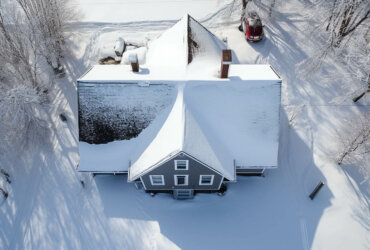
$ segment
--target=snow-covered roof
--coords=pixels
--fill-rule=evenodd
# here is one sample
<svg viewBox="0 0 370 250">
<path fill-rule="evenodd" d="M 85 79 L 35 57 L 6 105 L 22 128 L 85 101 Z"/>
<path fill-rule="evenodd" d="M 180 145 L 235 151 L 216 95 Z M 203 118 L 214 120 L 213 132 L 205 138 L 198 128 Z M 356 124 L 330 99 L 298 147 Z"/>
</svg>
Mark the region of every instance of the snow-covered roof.
<svg viewBox="0 0 370 250">
<path fill-rule="evenodd" d="M 270 67 L 261 65 L 255 74 L 247 74 L 252 67 L 247 67 L 243 71 L 243 65 L 236 65 L 234 74 L 245 72 L 240 77 L 231 77 L 226 81 L 217 80 L 168 81 L 167 85 L 173 83 L 178 89 L 178 96 L 173 106 L 165 110 L 137 137 L 128 141 L 116 142 L 100 145 L 92 145 L 82 142 L 80 144 L 80 152 L 81 158 L 79 170 L 84 171 L 106 172 L 127 171 L 130 162 L 132 163 L 131 176 L 134 176 L 148 169 L 169 155 L 180 151 L 184 151 L 232 179 L 233 160 L 237 161 L 235 166 L 248 168 L 259 167 L 273 167 L 277 166 L 279 123 L 280 91 L 281 81 Z M 99 156 L 105 164 L 94 161 L 98 147 L 100 151 Z M 263 80 L 262 73 L 265 77 L 268 80 Z M 110 153 L 104 153 L 107 149 Z"/>
<path fill-rule="evenodd" d="M 211 82 L 203 82 L 185 83 L 179 86 L 178 96 L 172 109 L 163 125 L 153 140 L 142 153 L 138 155 L 138 159 L 133 159 L 129 177 L 132 181 L 165 159 L 170 157 L 181 151 L 187 153 L 211 167 L 230 180 L 234 180 L 234 160 L 237 167 L 251 168 L 256 167 L 277 167 L 279 120 L 280 94 L 280 81 L 258 81 L 246 83 L 242 80 L 235 80 L 229 83 Z"/>
<path fill-rule="evenodd" d="M 189 73 L 186 75 L 182 75 L 176 74 L 172 71 L 164 72 L 153 71 L 145 66 L 141 67 L 139 73 L 132 72 L 131 66 L 127 65 L 95 65 L 78 80 L 78 82 L 91 83 L 115 83 L 113 82 L 121 83 L 128 82 L 149 81 L 154 84 L 157 81 L 173 81 L 196 80 L 230 81 L 236 79 L 240 79 L 245 81 L 266 80 L 280 80 L 280 77 L 275 72 L 270 65 L 265 65 L 231 64 L 229 70 L 229 79 L 220 79 L 217 74 L 213 75 L 207 74 L 197 74 Z M 216 65 L 220 68 L 220 63 Z"/>
<path fill-rule="evenodd" d="M 78 80 L 83 81 L 97 80 L 102 81 L 113 81 L 129 78 L 133 80 L 145 79 L 170 80 L 180 80 L 191 76 L 197 79 L 199 75 L 210 75 L 217 76 L 221 61 L 222 50 L 227 48 L 225 44 L 203 26 L 190 16 L 186 14 L 182 19 L 156 39 L 148 43 L 148 51 L 145 56 L 145 64 L 140 65 L 140 72 L 134 74 L 129 65 L 99 65 L 95 66 L 82 77 Z M 128 52 L 123 55 L 124 62 L 129 61 L 124 58 L 134 52 Z M 238 63 L 234 57 L 233 63 Z"/>
<path fill-rule="evenodd" d="M 230 180 L 234 180 L 234 166 L 232 157 L 227 154 L 227 150 L 218 150 L 223 144 L 212 143 L 215 139 L 212 134 L 207 136 L 208 128 L 205 123 L 200 123 L 194 118 L 192 106 L 188 106 L 184 99 L 184 86 L 180 86 L 176 101 L 167 119 L 159 132 L 151 143 L 139 157 L 131 166 L 129 179 L 134 180 L 144 172 L 157 164 L 167 157 L 182 151 L 189 154 L 199 160 L 205 163 L 213 168 Z"/>
<path fill-rule="evenodd" d="M 177 87 L 177 98 L 173 105 L 157 116 L 148 127 L 141 132 L 138 137 L 121 143 L 114 142 L 114 146 L 102 145 L 83 145 L 80 149 L 81 158 L 79 171 L 107 172 L 126 171 L 131 163 L 130 180 L 135 179 L 161 161 L 178 152 L 183 151 L 203 162 L 230 180 L 235 180 L 234 167 L 277 167 L 280 97 L 281 79 L 270 65 L 248 65 L 230 64 L 228 79 L 219 79 L 222 49 L 226 46 L 212 34 L 187 14 L 182 20 L 149 45 L 146 65 L 141 65 L 139 73 L 133 73 L 130 65 L 98 65 L 93 67 L 77 81 L 81 84 L 110 83 L 139 83 L 143 81 L 152 84 L 170 84 Z M 103 150 L 111 150 L 113 154 L 101 154 L 102 158 L 109 157 L 117 160 L 98 166 L 82 158 L 94 153 L 95 146 Z M 118 147 L 122 147 L 122 154 L 119 154 Z M 192 59 L 188 57 L 191 53 Z"/>
</svg>

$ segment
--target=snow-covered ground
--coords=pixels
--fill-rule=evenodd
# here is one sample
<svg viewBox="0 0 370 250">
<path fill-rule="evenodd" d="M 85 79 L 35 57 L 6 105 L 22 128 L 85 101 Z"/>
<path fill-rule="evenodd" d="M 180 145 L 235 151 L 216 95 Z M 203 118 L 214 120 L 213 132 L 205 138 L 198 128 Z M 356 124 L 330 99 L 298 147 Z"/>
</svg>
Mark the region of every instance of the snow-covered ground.
<svg viewBox="0 0 370 250">
<path fill-rule="evenodd" d="M 71 4 L 72 7 L 80 10 L 78 14 L 82 14 L 81 21 L 86 22 L 98 22 L 109 23 L 148 21 L 178 20 L 185 14 L 189 14 L 197 18 L 201 18 L 216 11 L 224 4 L 222 0 L 140 0 L 110 0 L 106 1 L 102 0 L 74 0 Z"/>
<path fill-rule="evenodd" d="M 369 183 L 364 181 L 354 166 L 339 167 L 335 163 L 334 156 L 338 137 L 337 130 L 346 118 L 369 109 L 370 99 L 362 99 L 360 105 L 353 105 L 351 101 L 333 102 L 335 98 L 345 93 L 340 84 L 341 70 L 334 62 L 322 72 L 336 72 L 338 78 L 325 83 L 322 74 L 309 79 L 294 69 L 316 45 L 304 35 L 307 22 L 302 15 L 305 6 L 303 1 L 290 0 L 279 6 L 272 21 L 265 27 L 266 39 L 260 43 L 248 44 L 237 29 L 238 12 L 230 16 L 231 1 L 131 1 L 119 1 L 122 8 L 122 19 L 116 19 L 120 14 L 117 1 L 94 0 L 93 5 L 84 0 L 76 0 L 74 4 L 86 14 L 82 22 L 69 26 L 71 54 L 66 57 L 68 75 L 55 88 L 55 102 L 52 131 L 44 139 L 42 145 L 30 147 L 28 151 L 20 152 L 16 149 L 7 155 L 0 154 L 0 164 L 11 176 L 8 199 L 0 204 L 0 249 L 244 249 L 370 249 Z M 185 11 L 192 13 L 217 35 L 228 38 L 228 45 L 234 49 L 240 63 L 269 63 L 278 71 L 283 80 L 279 161 L 279 168 L 267 173 L 266 178 L 248 177 L 238 177 L 238 182 L 230 185 L 226 195 L 222 197 L 212 194 L 198 194 L 193 200 L 177 201 L 164 193 L 151 197 L 127 182 L 124 176 L 92 176 L 76 173 L 75 168 L 78 160 L 76 79 L 90 66 L 96 63 L 107 39 L 113 44 L 117 36 L 141 41 L 147 37 L 154 38 L 174 23 L 174 19 L 181 18 Z M 313 202 L 307 197 L 319 181 L 326 183 Z M 289 120 L 293 111 L 301 104 L 305 104 L 290 127 Z M 68 118 L 68 123 L 61 122 L 57 116 L 64 111 Z M 84 180 L 84 188 L 79 181 Z"/>
</svg>

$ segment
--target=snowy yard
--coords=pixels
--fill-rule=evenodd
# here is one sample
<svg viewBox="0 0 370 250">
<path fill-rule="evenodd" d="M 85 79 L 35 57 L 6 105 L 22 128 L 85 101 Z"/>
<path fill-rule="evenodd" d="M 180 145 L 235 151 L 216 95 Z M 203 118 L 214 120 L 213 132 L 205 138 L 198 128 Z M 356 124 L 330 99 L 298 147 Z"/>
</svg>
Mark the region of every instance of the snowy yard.
<svg viewBox="0 0 370 250">
<path fill-rule="evenodd" d="M 315 49 L 313 42 L 307 40 L 304 31 L 308 21 L 300 14 L 305 7 L 303 1 L 289 0 L 277 9 L 275 17 L 265 26 L 266 38 L 259 43 L 247 43 L 238 29 L 239 12 L 231 14 L 232 0 L 173 1 L 155 0 L 129 1 L 75 0 L 74 6 L 78 7 L 84 15 L 83 19 L 70 25 L 69 45 L 72 52 L 65 58 L 67 72 L 66 77 L 58 80 L 58 86 L 54 89 L 55 101 L 52 131 L 45 138 L 42 145 L 33 147 L 28 152 L 19 152 L 15 149 L 5 157 L 0 153 L 0 165 L 9 171 L 12 181 L 8 199 L 0 203 L 0 249 L 293 249 L 370 249 L 370 239 L 369 184 L 357 170 L 355 166 L 337 166 L 335 159 L 337 149 L 338 129 L 345 120 L 358 113 L 369 110 L 370 101 L 369 94 L 356 106 L 350 99 L 338 102 L 336 97 L 344 95 L 346 90 L 341 87 L 340 68 L 334 63 L 312 79 L 308 79 L 296 70 L 296 65 L 306 58 L 308 52 Z M 128 182 L 126 176 L 93 176 L 76 172 L 78 159 L 78 132 L 76 80 L 105 53 L 119 36 L 138 41 L 155 38 L 182 17 L 187 12 L 191 13 L 213 32 L 221 37 L 227 37 L 229 47 L 233 49 L 240 63 L 272 64 L 283 80 L 280 131 L 279 167 L 266 173 L 265 177 L 238 177 L 238 182 L 229 184 L 226 195 L 208 194 L 197 194 L 193 200 L 175 200 L 168 194 L 158 194 L 152 197 Z M 321 180 L 326 184 L 313 201 L 307 197 Z M 294 120 L 294 124 L 288 124 L 292 114 L 299 105 L 304 105 Z M 324 74 L 338 71 L 338 77 L 327 83 Z M 68 118 L 68 123 L 60 121 L 58 115 L 64 112 Z"/>
</svg>

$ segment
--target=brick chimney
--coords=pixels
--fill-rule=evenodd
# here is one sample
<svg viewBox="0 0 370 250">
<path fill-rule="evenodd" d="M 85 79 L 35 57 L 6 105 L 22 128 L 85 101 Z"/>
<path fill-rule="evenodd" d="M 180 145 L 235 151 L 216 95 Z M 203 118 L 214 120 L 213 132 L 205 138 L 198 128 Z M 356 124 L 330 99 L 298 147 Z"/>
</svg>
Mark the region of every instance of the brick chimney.
<svg viewBox="0 0 370 250">
<path fill-rule="evenodd" d="M 132 70 L 134 72 L 139 72 L 139 65 L 138 58 L 136 53 L 131 54 L 129 56 L 129 60 L 131 64 Z"/>
<path fill-rule="evenodd" d="M 228 78 L 229 66 L 231 64 L 232 60 L 232 55 L 231 50 L 222 50 L 222 58 L 221 67 L 220 78 Z"/>
</svg>

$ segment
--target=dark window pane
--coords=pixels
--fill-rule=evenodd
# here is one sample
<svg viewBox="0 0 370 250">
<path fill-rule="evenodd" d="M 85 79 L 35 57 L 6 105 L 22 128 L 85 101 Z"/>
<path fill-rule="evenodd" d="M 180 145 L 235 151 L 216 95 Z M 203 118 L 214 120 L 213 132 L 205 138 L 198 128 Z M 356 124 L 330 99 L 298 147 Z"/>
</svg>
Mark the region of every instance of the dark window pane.
<svg viewBox="0 0 370 250">
<path fill-rule="evenodd" d="M 177 179 L 178 185 L 182 185 L 185 184 L 185 176 L 178 176 Z"/>
<path fill-rule="evenodd" d="M 187 167 L 187 160 L 177 160 L 175 164 L 176 164 L 176 168 L 179 169 L 186 169 Z"/>
<path fill-rule="evenodd" d="M 202 176 L 202 180 L 201 183 L 204 184 L 211 184 L 212 178 L 212 176 Z"/>
</svg>

